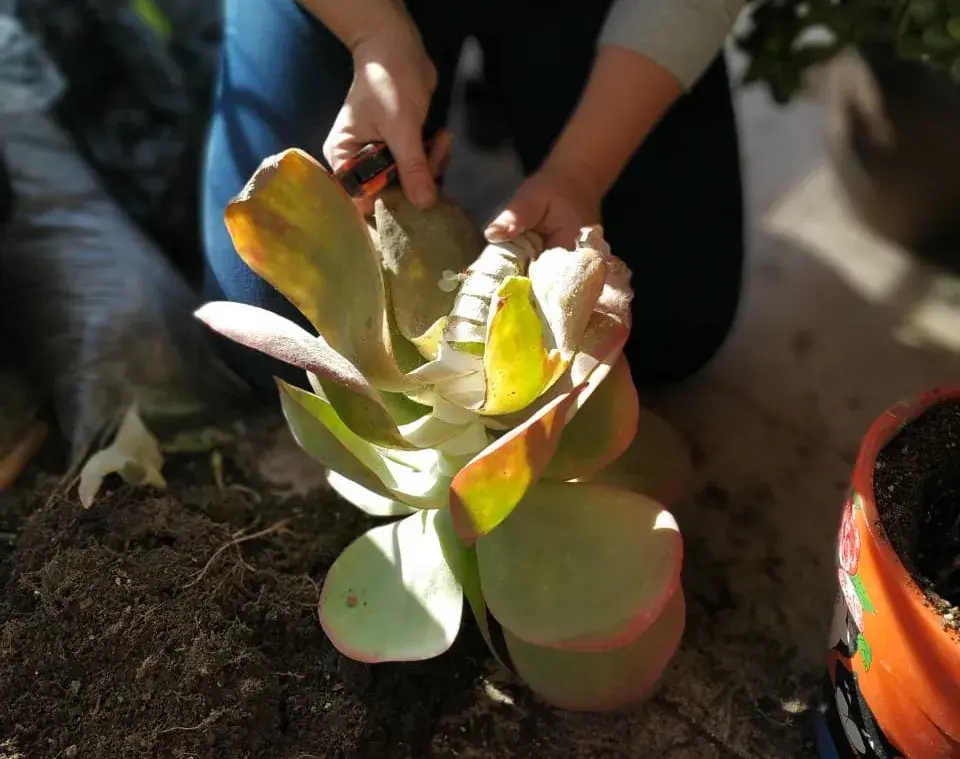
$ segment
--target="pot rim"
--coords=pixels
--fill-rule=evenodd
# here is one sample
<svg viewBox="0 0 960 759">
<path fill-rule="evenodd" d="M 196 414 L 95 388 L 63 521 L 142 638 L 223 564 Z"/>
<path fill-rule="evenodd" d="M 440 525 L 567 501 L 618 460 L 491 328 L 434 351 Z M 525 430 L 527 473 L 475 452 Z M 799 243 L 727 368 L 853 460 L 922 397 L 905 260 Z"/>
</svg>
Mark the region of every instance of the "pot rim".
<svg viewBox="0 0 960 759">
<path fill-rule="evenodd" d="M 874 542 L 874 546 L 887 570 L 896 582 L 921 598 L 926 598 L 927 594 L 914 578 L 896 551 L 883 525 L 876 502 L 874 478 L 877 458 L 889 442 L 906 427 L 932 408 L 942 403 L 960 399 L 960 384 L 951 384 L 936 387 L 901 401 L 890 407 L 874 420 L 862 440 L 855 463 L 853 478 L 853 487 L 860 500 L 864 513 L 867 530 Z M 931 615 L 936 613 L 925 602 L 924 612 Z"/>
</svg>

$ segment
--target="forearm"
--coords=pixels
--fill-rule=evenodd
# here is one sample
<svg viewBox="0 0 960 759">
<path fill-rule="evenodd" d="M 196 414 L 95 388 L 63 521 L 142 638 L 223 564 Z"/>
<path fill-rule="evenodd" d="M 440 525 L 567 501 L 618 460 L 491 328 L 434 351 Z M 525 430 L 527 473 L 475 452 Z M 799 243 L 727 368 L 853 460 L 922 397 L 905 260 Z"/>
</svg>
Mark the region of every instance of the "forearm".
<svg viewBox="0 0 960 759">
<path fill-rule="evenodd" d="M 299 0 L 300 4 L 317 18 L 346 46 L 352 50 L 371 37 L 397 33 L 403 34 L 416 33 L 415 27 L 409 17 L 401 0 Z"/>
<path fill-rule="evenodd" d="M 724 41 L 744 4 L 744 0 L 615 0 L 600 37 L 598 51 L 592 72 L 579 104 L 547 160 L 579 173 L 601 193 L 605 193 L 616 180 L 626 163 L 649 133 L 683 92 L 695 83 L 722 49 Z"/>
<path fill-rule="evenodd" d="M 577 107 L 547 159 L 546 164 L 560 166 L 568 173 L 576 176 L 602 196 L 613 185 L 626 163 L 658 121 L 682 93 L 682 85 L 674 75 L 645 56 L 621 47 L 604 45 L 599 48 L 592 72 Z"/>
</svg>

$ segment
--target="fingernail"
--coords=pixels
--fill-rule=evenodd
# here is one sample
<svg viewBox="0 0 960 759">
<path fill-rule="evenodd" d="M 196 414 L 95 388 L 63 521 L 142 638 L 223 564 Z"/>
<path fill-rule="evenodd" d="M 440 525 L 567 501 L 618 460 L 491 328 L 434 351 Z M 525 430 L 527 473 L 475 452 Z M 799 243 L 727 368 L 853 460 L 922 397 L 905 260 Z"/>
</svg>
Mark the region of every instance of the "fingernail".
<svg viewBox="0 0 960 759">
<path fill-rule="evenodd" d="M 490 242 L 494 242 L 494 243 L 507 241 L 511 235 L 511 229 L 500 223 L 494 222 L 487 227 L 484 233 L 486 239 Z"/>
</svg>

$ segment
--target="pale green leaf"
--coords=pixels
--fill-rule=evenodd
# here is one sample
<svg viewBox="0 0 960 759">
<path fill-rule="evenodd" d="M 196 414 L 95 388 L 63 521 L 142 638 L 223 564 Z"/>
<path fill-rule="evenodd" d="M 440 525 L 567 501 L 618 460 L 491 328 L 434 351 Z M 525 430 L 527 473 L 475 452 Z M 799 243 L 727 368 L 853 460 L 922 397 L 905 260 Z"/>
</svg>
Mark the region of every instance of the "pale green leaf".
<svg viewBox="0 0 960 759">
<path fill-rule="evenodd" d="M 542 480 L 528 490 L 523 500 L 497 528 L 476 541 L 483 593 L 488 607 L 501 625 L 528 642 L 543 646 L 587 649 L 608 648 L 632 639 L 655 620 L 679 584 L 682 558 L 682 540 L 673 516 L 651 499 L 627 490 L 588 483 L 559 483 Z"/>
<path fill-rule="evenodd" d="M 350 658 L 369 663 L 424 660 L 438 656 L 450 648 L 460 629 L 464 595 L 446 560 L 436 529 L 437 512 L 418 512 L 399 521 L 373 528 L 355 541 L 337 558 L 325 578 L 320 601 L 320 620 L 324 631 L 339 651 Z"/>
<path fill-rule="evenodd" d="M 626 488 L 646 495 L 652 499 L 667 505 L 675 503 L 687 493 L 692 477 L 692 464 L 688 448 L 674 428 L 664 419 L 648 409 L 641 409 L 635 435 L 625 452 L 605 468 L 582 479 L 589 481 Z"/>
<path fill-rule="evenodd" d="M 439 453 L 433 450 L 408 451 L 379 448 L 364 440 L 348 429 L 328 402 L 314 394 L 277 380 L 283 412 L 296 441 L 310 455 L 322 464 L 380 495 L 400 500 L 415 508 L 441 508 L 448 505 L 451 478 L 438 470 Z"/>
<path fill-rule="evenodd" d="M 533 691 L 555 706 L 569 710 L 586 711 L 610 711 L 632 706 L 650 696 L 680 644 L 685 626 L 685 602 L 682 588 L 678 588 L 663 609 L 662 614 L 637 637 L 620 647 L 598 652 L 567 651 L 536 646 L 525 642 L 505 628 L 504 637 L 517 673 Z"/>
<path fill-rule="evenodd" d="M 342 498 L 357 508 L 371 516 L 378 517 L 405 516 L 417 511 L 403 502 L 369 489 L 333 470 L 328 470 L 326 477 L 327 481 L 331 488 Z"/>
</svg>

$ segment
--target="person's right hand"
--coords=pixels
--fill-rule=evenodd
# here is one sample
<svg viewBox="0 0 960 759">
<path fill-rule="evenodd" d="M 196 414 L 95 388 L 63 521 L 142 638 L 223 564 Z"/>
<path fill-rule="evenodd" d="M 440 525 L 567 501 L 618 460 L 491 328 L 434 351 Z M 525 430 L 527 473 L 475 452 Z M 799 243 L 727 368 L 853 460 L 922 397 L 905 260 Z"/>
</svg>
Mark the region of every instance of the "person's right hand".
<svg viewBox="0 0 960 759">
<path fill-rule="evenodd" d="M 425 209 L 435 202 L 437 190 L 434 178 L 439 172 L 450 148 L 451 134 L 443 130 L 436 136 L 429 156 L 425 155 L 422 130 L 437 79 L 437 73 L 422 44 L 415 28 L 411 23 L 392 25 L 381 33 L 372 35 L 356 45 L 352 52 L 354 60 L 354 78 L 344 103 L 323 146 L 323 155 L 335 171 L 364 145 L 373 141 L 384 141 L 394 155 L 403 192 L 414 205 Z M 372 200 L 357 201 L 364 215 L 372 213 Z"/>
</svg>

